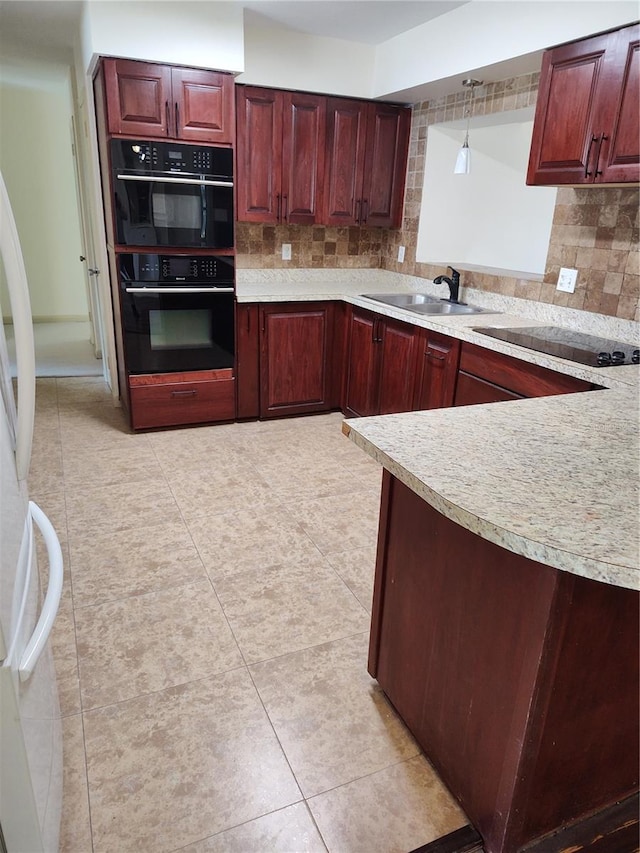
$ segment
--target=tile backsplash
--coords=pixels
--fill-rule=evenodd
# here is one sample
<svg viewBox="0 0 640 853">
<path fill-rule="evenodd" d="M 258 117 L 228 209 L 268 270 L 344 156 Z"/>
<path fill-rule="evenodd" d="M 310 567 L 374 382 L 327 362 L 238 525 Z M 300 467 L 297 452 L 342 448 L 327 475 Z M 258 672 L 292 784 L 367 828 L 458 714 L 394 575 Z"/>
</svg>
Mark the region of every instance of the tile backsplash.
<svg viewBox="0 0 640 853">
<path fill-rule="evenodd" d="M 640 320 L 639 208 L 640 190 L 635 186 L 616 188 L 560 188 L 558 192 L 544 277 L 522 279 L 510 276 L 471 271 L 463 273 L 463 283 L 478 289 L 634 320 Z M 463 118 L 467 91 L 460 92 L 414 105 L 402 229 L 393 230 L 354 227 L 284 226 L 238 223 L 236 235 L 238 268 L 381 268 L 430 279 L 444 271 L 441 267 L 416 262 L 415 257 L 422 194 L 427 133 L 430 124 Z M 528 74 L 485 85 L 474 98 L 474 115 L 502 112 L 535 104 L 539 74 Z M 578 282 L 574 294 L 557 291 L 556 282 L 560 266 L 578 269 Z M 292 261 L 282 261 L 281 245 L 291 243 Z M 406 246 L 405 263 L 397 263 L 399 245 Z"/>
</svg>

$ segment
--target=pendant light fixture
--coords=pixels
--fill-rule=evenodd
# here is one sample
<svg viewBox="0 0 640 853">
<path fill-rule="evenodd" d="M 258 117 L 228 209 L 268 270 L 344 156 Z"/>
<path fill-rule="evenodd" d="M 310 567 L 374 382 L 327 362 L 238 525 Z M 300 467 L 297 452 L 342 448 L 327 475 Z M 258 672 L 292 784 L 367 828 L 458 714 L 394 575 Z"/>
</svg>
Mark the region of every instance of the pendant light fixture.
<svg viewBox="0 0 640 853">
<path fill-rule="evenodd" d="M 463 86 L 470 89 L 470 96 L 468 105 L 466 109 L 467 122 L 465 138 L 463 144 L 458 153 L 454 170 L 454 174 L 469 174 L 470 170 L 469 128 L 473 110 L 473 103 L 475 87 L 482 85 L 483 81 L 471 78 L 467 78 L 462 81 Z"/>
</svg>

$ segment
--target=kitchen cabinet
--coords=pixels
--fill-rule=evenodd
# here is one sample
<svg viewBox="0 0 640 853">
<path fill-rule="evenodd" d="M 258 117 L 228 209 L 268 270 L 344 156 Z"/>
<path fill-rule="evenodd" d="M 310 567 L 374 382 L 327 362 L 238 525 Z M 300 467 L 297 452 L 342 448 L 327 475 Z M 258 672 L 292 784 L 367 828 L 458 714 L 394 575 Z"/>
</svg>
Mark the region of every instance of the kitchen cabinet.
<svg viewBox="0 0 640 853">
<path fill-rule="evenodd" d="M 346 363 L 344 369 L 343 411 L 348 415 L 364 416 L 409 411 L 413 406 L 416 363 L 419 347 L 419 328 L 407 323 L 386 318 L 369 311 L 354 308 L 350 316 Z"/>
<path fill-rule="evenodd" d="M 145 138 L 169 138 L 192 142 L 233 144 L 235 139 L 234 112 L 234 80 L 232 75 L 221 72 L 177 67 L 131 60 L 107 58 L 102 60 L 106 96 L 108 133 Z"/>
<path fill-rule="evenodd" d="M 428 330 L 423 330 L 420 340 L 420 350 L 422 356 L 418 366 L 416 393 L 414 404 L 414 409 L 425 410 L 435 408 L 449 407 L 453 405 L 456 386 L 456 381 L 460 348 L 460 340 Z"/>
<path fill-rule="evenodd" d="M 324 224 L 342 226 L 357 225 L 396 228 L 401 226 L 410 128 L 411 109 L 387 104 L 339 98 L 327 98 L 327 159 L 325 173 Z"/>
<path fill-rule="evenodd" d="M 129 388 L 131 425 L 134 430 L 178 425 L 227 421 L 233 421 L 236 416 L 235 383 L 232 369 L 222 369 L 160 374 L 130 375 L 128 382 Z"/>
<path fill-rule="evenodd" d="M 338 386 L 334 370 L 334 304 L 330 302 L 266 304 L 260 306 L 260 418 L 327 411 L 338 408 Z"/>
<path fill-rule="evenodd" d="M 237 416 L 238 420 L 257 419 L 259 415 L 260 393 L 259 357 L 260 348 L 259 327 L 259 310 L 257 304 L 236 303 L 236 342 Z"/>
<path fill-rule="evenodd" d="M 610 585 L 556 569 L 514 553 L 486 540 L 442 515 L 385 470 L 384 474 L 370 640 L 369 669 L 485 842 L 483 848 L 492 853 L 513 853 L 560 827 L 586 817 L 634 794 L 638 786 L 638 656 L 628 650 L 638 648 L 638 591 Z M 534 850 L 561 850 L 547 837 Z M 602 844 L 602 850 L 635 849 L 623 844 Z M 592 849 L 577 843 L 561 849 Z"/>
<path fill-rule="evenodd" d="M 237 220 L 278 224 L 285 223 L 307 225 L 319 222 L 321 189 L 324 171 L 324 155 L 326 100 L 325 96 L 248 86 L 237 86 Z"/>
<path fill-rule="evenodd" d="M 543 58 L 527 179 L 529 185 L 579 185 L 636 182 L 640 179 L 640 129 L 638 104 L 640 100 L 640 25 L 634 25 L 545 51 Z"/>
<path fill-rule="evenodd" d="M 546 396 L 590 390 L 595 387 L 592 383 L 505 355 L 501 353 L 468 343 L 463 341 L 460 348 L 459 370 L 455 390 L 454 405 L 458 406 L 532 397 Z"/>
</svg>

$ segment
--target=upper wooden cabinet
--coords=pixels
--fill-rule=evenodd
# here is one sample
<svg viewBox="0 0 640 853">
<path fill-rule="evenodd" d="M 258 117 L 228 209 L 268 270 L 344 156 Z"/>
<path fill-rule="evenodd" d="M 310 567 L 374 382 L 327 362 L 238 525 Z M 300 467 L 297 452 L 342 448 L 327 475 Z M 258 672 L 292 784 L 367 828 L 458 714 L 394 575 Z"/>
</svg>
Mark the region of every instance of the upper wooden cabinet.
<svg viewBox="0 0 640 853">
<path fill-rule="evenodd" d="M 322 178 L 324 170 L 324 153 L 326 100 L 324 96 L 256 87 L 237 86 L 237 220 L 278 224 L 285 223 L 309 225 L 319 221 Z"/>
<path fill-rule="evenodd" d="M 595 184 L 638 182 L 640 178 L 640 25 L 635 25 L 551 49 L 544 53 L 538 96 L 527 179 L 529 185 Z"/>
<path fill-rule="evenodd" d="M 103 59 L 106 96 L 108 133 L 146 138 L 167 138 L 206 143 L 233 144 L 235 135 L 233 90 L 234 82 L 232 75 L 220 72 L 185 68 L 121 59 Z"/>
<path fill-rule="evenodd" d="M 323 223 L 330 225 L 362 225 L 386 227 L 397 227 L 401 225 L 411 117 L 411 109 L 387 104 L 338 98 L 327 98 L 327 155 Z"/>
</svg>

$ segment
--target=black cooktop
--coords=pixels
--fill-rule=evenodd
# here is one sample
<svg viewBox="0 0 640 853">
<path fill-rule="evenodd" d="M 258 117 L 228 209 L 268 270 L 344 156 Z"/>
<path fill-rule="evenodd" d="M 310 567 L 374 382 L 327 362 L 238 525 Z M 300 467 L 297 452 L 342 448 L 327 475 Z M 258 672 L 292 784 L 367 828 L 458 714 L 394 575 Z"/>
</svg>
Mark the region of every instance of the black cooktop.
<svg viewBox="0 0 640 853">
<path fill-rule="evenodd" d="M 477 332 L 533 350 L 594 367 L 611 366 L 640 363 L 640 342 L 632 344 L 594 336 L 560 327 L 535 327 L 513 328 L 484 327 L 475 329 Z"/>
</svg>

